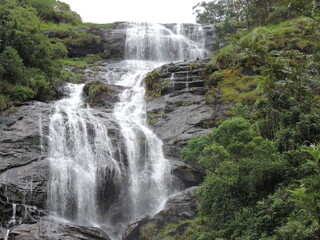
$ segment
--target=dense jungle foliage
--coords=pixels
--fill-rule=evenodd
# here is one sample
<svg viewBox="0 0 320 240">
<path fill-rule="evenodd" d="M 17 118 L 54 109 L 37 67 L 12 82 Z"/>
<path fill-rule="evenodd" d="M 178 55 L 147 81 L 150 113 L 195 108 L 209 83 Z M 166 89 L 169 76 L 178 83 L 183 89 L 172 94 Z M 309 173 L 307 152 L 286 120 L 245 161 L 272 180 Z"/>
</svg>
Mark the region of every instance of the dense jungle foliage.
<svg viewBox="0 0 320 240">
<path fill-rule="evenodd" d="M 245 1 L 235 0 L 219 0 L 197 5 L 197 20 L 201 23 L 216 23 L 217 29 L 230 34 L 221 41 L 226 45 L 214 54 L 208 68 L 212 66 L 221 69 L 207 76 L 211 90 L 207 92 L 208 104 L 228 103 L 232 105 L 227 114 L 230 118 L 218 121 L 211 134 L 192 139 L 180 154 L 185 162 L 196 161 L 206 174 L 205 179 L 197 191 L 197 199 L 199 203 L 199 214 L 197 218 L 186 222 L 190 225 L 181 236 L 166 236 L 158 239 L 245 240 L 313 240 L 320 239 L 320 103 L 319 99 L 320 75 L 320 22 L 319 13 L 320 5 L 318 1 L 300 0 L 249 0 Z M 184 223 L 171 223 L 171 229 L 178 229 L 179 225 Z"/>
<path fill-rule="evenodd" d="M 68 4 L 54 0 L 0 0 L 0 111 L 3 110 L 27 100 L 45 100 L 54 98 L 56 94 L 54 90 L 57 83 L 61 81 L 78 81 L 81 77 L 81 70 L 99 56 L 88 56 L 82 59 L 68 58 L 68 52 L 69 48 L 75 45 L 83 45 L 93 41 L 99 41 L 99 36 L 82 31 L 77 32 L 76 30 L 83 29 L 93 24 L 83 24 L 79 15 L 71 10 Z M 74 71 L 66 70 L 73 67 Z M 107 25 L 100 27 L 110 27 Z M 49 34 L 54 36 L 49 38 Z"/>
</svg>

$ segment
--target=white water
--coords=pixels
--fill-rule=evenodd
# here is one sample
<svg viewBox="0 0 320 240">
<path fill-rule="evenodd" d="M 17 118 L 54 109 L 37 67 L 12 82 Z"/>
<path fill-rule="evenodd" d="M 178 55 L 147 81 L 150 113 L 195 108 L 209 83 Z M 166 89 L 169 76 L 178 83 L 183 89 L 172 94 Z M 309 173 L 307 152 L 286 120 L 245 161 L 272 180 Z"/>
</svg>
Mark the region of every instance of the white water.
<svg viewBox="0 0 320 240">
<path fill-rule="evenodd" d="M 6 235 L 4 236 L 4 240 L 8 240 L 9 235 L 10 231 L 10 229 L 7 229 L 6 231 Z"/>
<path fill-rule="evenodd" d="M 81 224 L 94 224 L 97 222 L 98 210 L 97 194 L 99 182 L 101 175 L 109 174 L 111 178 L 120 176 L 120 163 L 115 160 L 112 154 L 110 139 L 108 137 L 106 127 L 92 114 L 91 109 L 83 106 L 82 94 L 83 84 L 79 85 L 69 84 L 70 97 L 56 102 L 54 108 L 53 113 L 50 118 L 48 155 L 51 163 L 51 180 L 49 188 L 49 198 L 48 196 L 50 210 L 57 215 Z"/>
<path fill-rule="evenodd" d="M 126 60 L 115 64 L 110 71 L 106 73 L 107 83 L 125 87 L 119 97 L 119 102 L 114 106 L 113 116 L 118 124 L 121 137 L 117 146 L 119 154 L 116 158 L 113 154 L 115 146 L 108 137 L 108 127 L 103 124 L 94 115 L 91 108 L 84 106 L 82 95 L 83 85 L 68 84 L 70 96 L 55 103 L 50 119 L 48 153 L 51 165 L 48 204 L 50 209 L 57 219 L 63 218 L 81 224 L 98 226 L 101 222 L 101 204 L 108 199 L 98 199 L 98 195 L 105 183 L 105 179 L 116 179 L 120 187 L 117 200 L 110 208 L 107 218 L 112 225 L 120 224 L 124 225 L 133 220 L 146 214 L 153 215 L 162 209 L 168 196 L 174 192 L 174 188 L 171 184 L 171 174 L 170 163 L 164 156 L 162 149 L 163 143 L 152 131 L 148 126 L 146 113 L 145 90 L 143 80 L 146 73 L 159 66 L 169 61 L 202 58 L 208 55 L 204 47 L 204 35 L 200 25 L 196 25 L 192 31 L 179 23 L 172 31 L 162 25 L 145 23 L 137 24 L 128 24 L 125 51 Z"/>
<path fill-rule="evenodd" d="M 169 192 L 170 176 L 170 166 L 167 159 L 165 159 L 162 149 L 162 142 L 148 127 L 146 114 L 145 89 L 142 81 L 145 74 L 149 71 L 151 66 L 155 66 L 160 65 L 157 63 L 130 60 L 122 63 L 129 69 L 136 69 L 119 79 L 116 84 L 127 87 L 121 95 L 119 103 L 115 106 L 114 115 L 119 123 L 127 153 L 128 159 L 128 193 L 129 201 L 126 203 L 129 204 L 127 220 L 133 220 L 145 214 L 154 214 L 161 210 L 163 204 Z"/>
<path fill-rule="evenodd" d="M 162 148 L 163 143 L 152 131 L 148 126 L 146 113 L 145 90 L 143 80 L 146 73 L 160 66 L 168 61 L 201 58 L 206 56 L 207 52 L 204 48 L 205 43 L 202 28 L 196 25 L 193 31 L 186 32 L 186 30 L 182 24 L 178 24 L 173 32 L 160 24 L 140 23 L 142 24 L 133 23 L 128 26 L 126 38 L 125 53 L 127 60 L 120 62 L 114 70 L 107 73 L 108 83 L 124 86 L 126 89 L 121 93 L 119 103 L 115 106 L 114 115 L 119 123 L 128 158 L 128 177 L 126 198 L 120 204 L 127 213 L 124 220 L 128 222 L 147 214 L 152 215 L 160 211 L 163 207 L 167 198 L 173 191 L 171 184 L 171 174 L 170 163 L 164 156 Z M 187 36 L 200 41 L 193 41 L 185 36 Z"/>
</svg>

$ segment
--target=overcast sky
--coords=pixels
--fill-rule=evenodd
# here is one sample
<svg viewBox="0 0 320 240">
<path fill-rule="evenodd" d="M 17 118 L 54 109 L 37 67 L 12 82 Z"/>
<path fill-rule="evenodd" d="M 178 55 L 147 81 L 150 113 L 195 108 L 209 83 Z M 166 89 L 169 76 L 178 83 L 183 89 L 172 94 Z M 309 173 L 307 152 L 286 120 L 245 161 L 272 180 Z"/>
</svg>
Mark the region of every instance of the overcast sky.
<svg viewBox="0 0 320 240">
<path fill-rule="evenodd" d="M 150 22 L 157 23 L 195 23 L 192 7 L 203 0 L 60 0 L 69 4 L 73 10 L 80 14 L 84 22 L 105 23 L 110 23 L 118 21 Z"/>
</svg>

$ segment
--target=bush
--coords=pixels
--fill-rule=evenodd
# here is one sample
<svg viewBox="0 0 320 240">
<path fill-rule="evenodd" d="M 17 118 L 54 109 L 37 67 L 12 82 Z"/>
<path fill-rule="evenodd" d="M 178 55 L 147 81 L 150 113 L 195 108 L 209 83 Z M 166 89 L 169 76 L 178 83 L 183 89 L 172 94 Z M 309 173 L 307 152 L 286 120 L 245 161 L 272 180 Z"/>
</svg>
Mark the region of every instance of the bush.
<svg viewBox="0 0 320 240">
<path fill-rule="evenodd" d="M 10 107 L 10 104 L 9 97 L 5 95 L 1 94 L 0 95 L 0 111 L 2 111 Z"/>
<path fill-rule="evenodd" d="M 14 101 L 25 101 L 33 99 L 36 95 L 36 94 L 31 88 L 20 85 L 16 85 L 15 87 L 14 85 L 12 92 L 10 94 L 10 98 Z"/>
<path fill-rule="evenodd" d="M 52 58 L 63 58 L 67 57 L 68 51 L 66 47 L 63 43 L 59 42 L 58 42 L 54 44 L 51 44 L 50 46 L 51 54 Z"/>
<path fill-rule="evenodd" d="M 145 76 L 144 80 L 146 87 L 146 94 L 150 97 L 159 97 L 169 86 L 169 82 L 167 81 L 161 81 L 161 77 L 159 72 L 156 70 L 154 70 L 150 72 Z"/>
<path fill-rule="evenodd" d="M 153 239 L 155 232 L 155 228 L 153 224 L 151 223 L 149 223 L 140 228 L 140 234 L 143 240 L 153 240 L 154 238 Z"/>
</svg>

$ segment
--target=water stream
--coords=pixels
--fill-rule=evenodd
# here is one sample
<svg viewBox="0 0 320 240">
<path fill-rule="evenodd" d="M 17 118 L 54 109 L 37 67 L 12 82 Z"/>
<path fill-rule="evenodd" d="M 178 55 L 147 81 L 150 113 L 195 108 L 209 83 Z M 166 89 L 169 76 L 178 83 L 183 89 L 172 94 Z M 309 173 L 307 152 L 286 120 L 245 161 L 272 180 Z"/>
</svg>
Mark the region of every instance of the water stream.
<svg viewBox="0 0 320 240">
<path fill-rule="evenodd" d="M 191 30 L 180 24 L 171 30 L 160 24 L 138 23 L 128 24 L 125 49 L 125 60 L 114 64 L 106 74 L 106 83 L 124 87 L 111 115 L 117 124 L 120 137 L 117 145 L 110 138 L 109 128 L 94 114 L 92 109 L 84 104 L 83 93 L 83 84 L 69 84 L 67 88 L 69 92 L 69 96 L 55 103 L 50 117 L 48 155 L 51 163 L 48 205 L 52 213 L 57 217 L 61 217 L 77 223 L 87 225 L 100 226 L 106 223 L 116 226 L 124 226 L 131 221 L 146 214 L 153 215 L 162 209 L 168 196 L 175 191 L 171 181 L 171 174 L 170 163 L 164 156 L 162 149 L 163 143 L 148 126 L 146 112 L 145 91 L 143 80 L 146 73 L 166 62 L 207 57 L 208 52 L 204 48 L 204 38 L 203 31 L 200 25 L 195 25 Z M 99 206 L 108 200 L 99 198 L 99 192 L 108 189 L 110 181 L 117 186 L 117 190 L 112 193 L 117 195 L 116 200 L 103 209 Z"/>
</svg>

